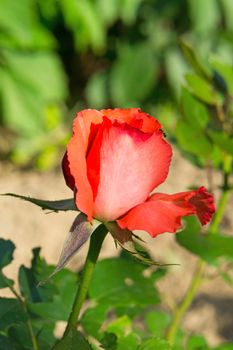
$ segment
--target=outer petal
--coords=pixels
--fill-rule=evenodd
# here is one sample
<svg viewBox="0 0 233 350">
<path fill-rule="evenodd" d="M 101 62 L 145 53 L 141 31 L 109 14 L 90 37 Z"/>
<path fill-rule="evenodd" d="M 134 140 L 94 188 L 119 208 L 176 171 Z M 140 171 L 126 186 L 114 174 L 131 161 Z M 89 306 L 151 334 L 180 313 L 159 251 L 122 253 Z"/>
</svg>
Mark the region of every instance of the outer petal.
<svg viewBox="0 0 233 350">
<path fill-rule="evenodd" d="M 215 210 L 213 196 L 206 191 L 205 187 L 201 187 L 195 191 L 184 192 L 171 195 L 165 194 L 153 194 L 146 202 L 139 205 L 131 210 L 127 214 L 117 221 L 121 228 L 127 228 L 130 230 L 146 230 L 152 237 L 165 232 L 170 232 L 175 233 L 181 226 L 181 219 L 183 216 L 196 214 L 203 225 L 209 222 Z"/>
<path fill-rule="evenodd" d="M 75 186 L 75 181 L 72 175 L 71 174 L 69 164 L 67 153 L 68 152 L 66 152 L 62 160 L 62 167 L 63 173 L 67 186 L 74 190 Z"/>
<path fill-rule="evenodd" d="M 210 221 L 212 217 L 215 212 L 214 198 L 213 195 L 209 194 L 205 187 L 201 186 L 196 192 L 193 192 L 193 195 L 190 197 L 189 202 L 194 207 L 196 211 L 196 215 L 197 215 L 202 225 L 206 224 Z"/>
<path fill-rule="evenodd" d="M 73 177 L 77 191 L 76 196 L 76 204 L 78 208 L 88 216 L 89 220 L 91 219 L 93 212 L 93 194 L 92 189 L 87 176 L 86 155 L 88 147 L 90 133 L 92 124 L 97 124 L 102 122 L 103 115 L 99 111 L 95 110 L 83 110 L 82 112 L 78 113 L 74 121 L 73 131 L 73 135 L 67 147 L 67 156 L 70 173 L 65 172 L 65 174 L 69 174 Z M 69 175 L 66 175 L 66 182 Z"/>
<path fill-rule="evenodd" d="M 99 181 L 98 188 L 95 200 L 94 211 L 94 216 L 105 221 L 111 221 L 116 219 L 138 204 L 144 202 L 152 190 L 164 181 L 167 176 L 169 168 L 172 152 L 171 148 L 162 137 L 161 132 L 151 134 L 143 132 L 127 124 L 111 123 L 107 118 L 101 130 L 101 137 L 97 136 L 95 140 L 97 144 L 91 148 L 87 161 L 88 167 L 89 181 L 96 186 L 96 181 Z M 89 158 L 97 160 L 99 157 L 99 162 L 89 161 Z M 99 174 L 99 180 L 95 177 L 94 173 Z"/>
<path fill-rule="evenodd" d="M 74 121 L 73 135 L 67 147 L 67 151 L 63 159 L 62 166 L 65 179 L 67 184 L 71 189 L 76 191 L 76 204 L 79 209 L 88 215 L 89 220 L 91 219 L 93 212 L 93 194 L 96 195 L 100 175 L 95 171 L 97 175 L 97 181 L 90 183 L 89 182 L 87 171 L 86 159 L 92 147 L 93 142 L 95 142 L 95 138 L 98 133 L 99 127 L 102 123 L 104 115 L 105 116 L 112 121 L 117 121 L 122 124 L 126 123 L 146 133 L 156 133 L 160 134 L 161 125 L 158 121 L 147 114 L 142 112 L 137 107 L 132 109 L 113 109 L 99 111 L 90 109 L 78 112 Z M 98 156 L 94 163 L 98 165 Z"/>
<path fill-rule="evenodd" d="M 149 114 L 142 112 L 140 108 L 135 108 L 123 109 L 118 108 L 114 109 L 105 109 L 100 111 L 111 120 L 115 120 L 119 122 L 123 122 L 129 124 L 129 125 L 139 129 L 144 132 L 147 133 L 159 132 L 160 131 L 162 127 L 158 120 L 157 120 L 149 115 Z"/>
</svg>

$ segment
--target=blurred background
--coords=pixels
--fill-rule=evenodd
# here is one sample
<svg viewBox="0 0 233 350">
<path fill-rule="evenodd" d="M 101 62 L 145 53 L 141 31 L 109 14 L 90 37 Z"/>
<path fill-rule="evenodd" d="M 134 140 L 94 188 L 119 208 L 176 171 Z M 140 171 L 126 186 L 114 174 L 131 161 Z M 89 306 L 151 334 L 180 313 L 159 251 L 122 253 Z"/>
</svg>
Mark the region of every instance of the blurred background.
<svg viewBox="0 0 233 350">
<path fill-rule="evenodd" d="M 232 53 L 233 9 L 232 0 L 169 0 L 165 1 L 147 0 L 68 0 L 21 0 L 17 2 L 6 0 L 0 0 L 0 97 L 1 101 L 0 112 L 0 157 L 11 161 L 20 166 L 35 166 L 41 170 L 52 168 L 60 162 L 60 152 L 67 140 L 67 136 L 70 132 L 73 117 L 76 111 L 88 107 L 93 108 L 116 107 L 139 107 L 155 116 L 159 117 L 170 136 L 176 124 L 179 112 L 177 111 L 184 75 L 191 67 L 183 55 L 180 43 L 181 38 L 185 38 L 191 43 L 206 65 L 207 61 L 214 67 L 227 63 L 232 64 Z"/>
<path fill-rule="evenodd" d="M 222 150 L 232 152 L 231 143 L 223 143 L 219 134 L 222 129 L 216 119 L 222 119 L 218 101 L 228 101 L 233 91 L 233 0 L 227 0 L 19 0 L 0 0 L 0 192 L 12 192 L 48 199 L 64 198 L 72 195 L 64 183 L 60 169 L 61 158 L 71 133 L 73 117 L 77 111 L 86 108 L 139 107 L 159 119 L 163 125 L 168 138 L 174 144 L 174 156 L 170 175 L 163 189 L 169 192 L 183 191 L 192 186 L 206 185 L 218 194 L 222 156 Z M 30 249 L 37 245 L 42 246 L 42 253 L 50 263 L 56 263 L 65 235 L 74 216 L 72 213 L 44 215 L 38 208 L 32 208 L 30 204 L 3 199 L 4 212 L 1 222 L 1 236 L 13 239 L 17 246 L 16 259 L 8 271 L 14 278 L 18 265 L 23 262 L 27 264 L 31 256 Z M 229 306 L 232 302 L 232 289 L 218 277 L 204 287 L 186 318 L 186 327 L 190 332 L 203 331 L 211 344 L 232 340 L 232 313 Z M 166 262 L 177 262 L 182 265 L 178 269 L 173 267 L 159 287 L 171 298 L 178 300 L 190 281 L 195 259 L 175 244 L 171 234 L 165 234 L 154 240 L 148 239 L 154 256 Z M 223 222 L 225 232 L 231 234 L 233 225 L 231 212 L 232 208 L 229 204 Z M 117 254 L 110 238 L 105 245 L 104 256 Z M 75 269 L 82 264 L 85 248 L 72 264 Z M 231 138 L 232 118 L 225 128 Z M 228 103 L 229 113 L 233 115 L 232 104 Z M 175 283 L 177 289 L 171 291 Z M 209 127 L 214 130 L 208 134 Z"/>
</svg>

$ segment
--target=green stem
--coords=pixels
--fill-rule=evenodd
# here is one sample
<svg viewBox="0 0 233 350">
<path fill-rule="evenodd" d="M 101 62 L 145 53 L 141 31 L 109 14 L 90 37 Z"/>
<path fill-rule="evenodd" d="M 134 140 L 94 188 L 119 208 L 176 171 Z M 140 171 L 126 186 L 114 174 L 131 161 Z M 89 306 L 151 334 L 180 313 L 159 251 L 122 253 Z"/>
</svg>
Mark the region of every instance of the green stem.
<svg viewBox="0 0 233 350">
<path fill-rule="evenodd" d="M 78 317 L 83 303 L 85 301 L 90 282 L 92 277 L 95 265 L 97 261 L 102 244 L 106 235 L 108 231 L 104 225 L 100 225 L 93 233 L 91 237 L 89 248 L 81 278 L 74 301 L 71 313 L 70 314 L 65 332 L 64 333 L 63 337 L 67 335 L 72 328 L 76 328 L 77 324 Z"/>
<path fill-rule="evenodd" d="M 8 286 L 11 291 L 19 301 L 21 304 L 24 310 L 28 317 L 27 324 L 28 331 L 30 336 L 33 348 L 33 350 L 39 350 L 39 346 L 35 335 L 33 329 L 31 321 L 29 315 L 26 302 L 25 302 L 17 292 L 12 285 L 9 284 Z"/>
<path fill-rule="evenodd" d="M 182 319 L 186 312 L 190 306 L 202 282 L 204 272 L 206 265 L 205 261 L 198 259 L 197 267 L 195 271 L 190 285 L 180 304 L 179 305 L 173 315 L 170 325 L 167 330 L 166 335 L 167 340 L 173 345 L 175 341 L 176 335 Z M 209 234 L 213 233 L 212 234 L 217 232 L 220 223 L 224 213 L 225 207 L 227 203 L 229 196 L 229 188 L 227 185 L 228 177 L 225 176 L 226 174 L 224 176 L 224 184 L 223 189 L 218 205 L 218 209 L 216 213 L 210 226 Z"/>
<path fill-rule="evenodd" d="M 211 225 L 210 228 L 209 232 L 212 234 L 218 233 L 217 232 L 218 228 L 222 219 L 224 213 L 225 207 L 227 203 L 229 198 L 230 192 L 229 190 L 224 190 L 222 193 L 220 200 L 219 199 L 218 209 L 215 215 Z"/>
<path fill-rule="evenodd" d="M 199 259 L 197 267 L 195 271 L 190 285 L 182 301 L 176 310 L 174 314 L 171 322 L 166 334 L 166 337 L 169 343 L 173 345 L 175 340 L 178 329 L 182 319 L 187 310 L 190 306 L 196 293 L 200 286 L 202 281 L 203 274 L 206 264 L 203 260 Z"/>
</svg>

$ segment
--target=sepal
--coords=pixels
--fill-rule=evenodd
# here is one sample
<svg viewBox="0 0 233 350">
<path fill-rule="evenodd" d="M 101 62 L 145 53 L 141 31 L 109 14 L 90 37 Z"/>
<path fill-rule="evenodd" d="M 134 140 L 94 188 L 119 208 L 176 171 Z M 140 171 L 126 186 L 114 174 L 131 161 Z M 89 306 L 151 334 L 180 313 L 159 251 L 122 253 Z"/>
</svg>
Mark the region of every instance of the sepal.
<svg viewBox="0 0 233 350">
<path fill-rule="evenodd" d="M 64 211 L 73 210 L 77 211 L 78 210 L 75 204 L 74 198 L 59 200 L 52 201 L 33 198 L 16 194 L 12 193 L 4 193 L 6 194 L 1 194 L 1 195 L 14 197 L 30 202 L 40 207 L 44 210 L 49 210 L 57 212 L 60 211 Z"/>
<path fill-rule="evenodd" d="M 173 265 L 177 265 L 175 264 L 165 264 L 154 261 L 148 253 L 146 249 L 142 246 L 142 241 L 144 244 L 144 242 L 141 238 L 136 235 L 131 231 L 127 229 L 122 229 L 118 226 L 116 222 L 107 222 L 109 223 L 105 223 L 105 225 L 111 234 L 114 239 L 115 243 L 120 245 L 120 247 L 126 251 L 139 261 L 147 265 L 166 266 Z"/>
<path fill-rule="evenodd" d="M 53 275 L 62 269 L 69 261 L 73 256 L 83 245 L 89 238 L 94 231 L 94 230 L 102 223 L 94 219 L 91 224 L 87 219 L 87 215 L 80 213 L 75 219 L 71 227 L 67 237 L 64 244 L 58 263 L 52 275 Z"/>
</svg>

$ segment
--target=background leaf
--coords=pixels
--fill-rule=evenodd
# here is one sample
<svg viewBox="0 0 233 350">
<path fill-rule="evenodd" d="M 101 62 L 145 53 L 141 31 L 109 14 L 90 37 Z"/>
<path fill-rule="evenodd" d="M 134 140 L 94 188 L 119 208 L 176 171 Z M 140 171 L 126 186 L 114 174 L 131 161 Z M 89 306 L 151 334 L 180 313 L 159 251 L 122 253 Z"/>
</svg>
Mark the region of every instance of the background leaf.
<svg viewBox="0 0 233 350">
<path fill-rule="evenodd" d="M 199 76 L 194 74 L 186 74 L 185 78 L 187 82 L 188 86 L 192 93 L 202 101 L 208 104 L 213 105 L 219 105 L 221 102 L 220 96 L 214 90 L 214 88 L 203 79 Z"/>
<path fill-rule="evenodd" d="M 229 236 L 225 236 L 221 234 L 211 234 L 205 235 L 200 233 L 201 229 L 200 225 L 196 218 L 192 217 L 185 218 L 186 224 L 185 229 L 177 233 L 176 238 L 177 242 L 182 246 L 194 254 L 199 256 L 207 262 L 211 264 L 217 264 L 217 259 L 220 257 L 226 257 L 233 258 L 233 237 Z"/>
<path fill-rule="evenodd" d="M 146 278 L 143 273 L 146 267 L 129 257 L 125 256 L 124 258 L 114 258 L 103 260 L 98 262 L 95 269 L 94 274 L 89 290 L 89 297 L 95 302 L 96 306 L 88 309 L 84 314 L 81 320 L 81 323 L 85 330 L 87 332 L 97 338 L 100 337 L 101 330 L 100 328 L 107 314 L 111 310 L 113 310 L 120 316 L 125 314 L 134 316 L 140 313 L 142 309 L 149 305 L 153 305 L 159 302 L 159 295 L 157 290 L 154 285 L 156 279 L 161 277 L 159 270 L 152 273 Z M 108 276 L 108 288 L 105 287 L 106 276 Z M 143 288 L 143 294 L 140 292 Z"/>
<path fill-rule="evenodd" d="M 212 140 L 224 151 L 233 156 L 233 138 L 231 138 L 226 134 L 222 132 L 213 131 L 209 131 L 209 134 Z"/>
<path fill-rule="evenodd" d="M 123 105 L 126 107 L 135 106 L 142 101 L 151 90 L 153 85 L 156 80 L 156 62 L 150 49 L 147 45 L 142 44 L 134 47 L 121 47 L 121 53 L 112 68 L 110 80 L 111 94 L 114 105 L 119 106 Z M 125 79 L 126 75 L 128 79 Z"/>
<path fill-rule="evenodd" d="M 26 321 L 27 317 L 24 310 L 23 310 L 22 306 L 18 300 L 11 298 L 0 298 L 0 329 L 3 330 L 7 329 L 10 326 L 14 324 L 18 324 Z"/>
<path fill-rule="evenodd" d="M 170 350 L 172 349 L 168 342 L 165 341 L 165 340 L 157 338 L 152 338 L 147 340 L 137 348 L 139 349 L 137 350 L 155 350 L 153 349 L 162 350 Z"/>
<path fill-rule="evenodd" d="M 0 239 L 0 268 L 2 268 L 8 265 L 13 259 L 13 255 L 15 248 L 15 246 L 13 242 L 9 240 Z"/>
<path fill-rule="evenodd" d="M 3 274 L 2 269 L 9 264 L 10 264 L 13 259 L 13 255 L 15 248 L 15 246 L 12 241 L 8 240 L 0 239 L 0 288 L 4 288 L 9 286 L 13 284 L 14 283 L 13 280 L 9 279 Z"/>
</svg>

